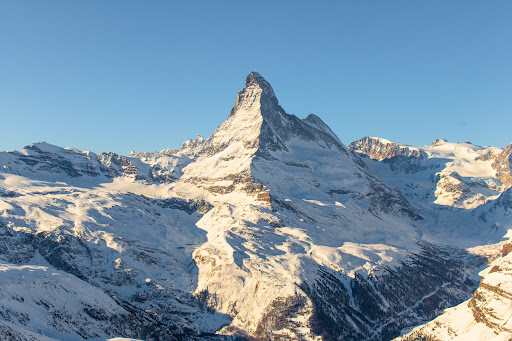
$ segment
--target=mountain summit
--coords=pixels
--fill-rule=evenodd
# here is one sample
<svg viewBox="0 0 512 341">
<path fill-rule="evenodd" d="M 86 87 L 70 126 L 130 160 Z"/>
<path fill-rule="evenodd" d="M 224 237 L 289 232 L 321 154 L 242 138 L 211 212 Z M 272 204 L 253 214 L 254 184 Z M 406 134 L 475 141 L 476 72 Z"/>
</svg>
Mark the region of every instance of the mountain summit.
<svg viewBox="0 0 512 341">
<path fill-rule="evenodd" d="M 269 107 L 278 105 L 278 101 L 271 86 L 259 73 L 255 72 L 251 72 L 247 77 L 245 83 L 245 87 L 239 94 L 240 103 L 248 99 L 250 102 L 253 98 L 252 95 L 260 94 L 260 105 L 262 105 L 264 109 L 268 105 Z M 235 104 L 236 109 L 237 104 Z"/>
<path fill-rule="evenodd" d="M 270 84 L 259 73 L 253 72 L 247 76 L 244 89 L 239 92 L 235 104 L 228 117 L 205 142 L 204 153 L 185 169 L 183 179 L 204 179 L 215 191 L 219 190 L 233 192 L 244 184 L 245 188 L 251 188 L 245 193 L 265 199 L 270 205 L 268 193 L 276 202 L 289 198 L 290 194 L 305 196 L 315 193 L 320 196 L 334 197 L 336 193 L 361 193 L 361 197 L 372 199 L 360 201 L 366 209 L 403 214 L 414 219 L 419 219 L 419 215 L 414 212 L 400 193 L 388 187 L 378 179 L 371 175 L 358 158 L 351 153 L 325 123 L 318 117 L 311 114 L 305 120 L 286 113 L 279 104 Z M 238 179 L 227 185 L 227 179 Z M 391 200 L 382 200 L 381 195 Z"/>
<path fill-rule="evenodd" d="M 257 72 L 252 72 L 247 77 L 245 83 L 245 88 L 239 92 L 235 104 L 230 113 L 230 117 L 234 115 L 238 112 L 250 112 L 254 113 L 258 112 L 262 115 L 269 115 L 278 111 L 278 101 L 269 83 Z"/>
<path fill-rule="evenodd" d="M 319 144 L 326 146 L 335 146 L 339 149 L 346 149 L 332 132 L 318 117 L 311 115 L 303 121 L 293 115 L 287 114 L 279 104 L 271 86 L 258 72 L 252 72 L 247 76 L 244 89 L 239 92 L 235 103 L 226 122 L 220 126 L 207 142 L 209 153 L 216 153 L 226 148 L 230 144 L 241 142 L 245 148 L 251 149 L 251 153 L 257 152 L 261 156 L 269 156 L 270 151 L 287 151 L 286 142 L 295 139 L 307 141 L 315 141 Z"/>
<path fill-rule="evenodd" d="M 263 89 L 271 91 L 273 93 L 272 87 L 270 85 L 258 72 L 251 72 L 247 77 L 245 83 L 245 87 L 247 88 L 253 86 L 257 86 Z"/>
</svg>

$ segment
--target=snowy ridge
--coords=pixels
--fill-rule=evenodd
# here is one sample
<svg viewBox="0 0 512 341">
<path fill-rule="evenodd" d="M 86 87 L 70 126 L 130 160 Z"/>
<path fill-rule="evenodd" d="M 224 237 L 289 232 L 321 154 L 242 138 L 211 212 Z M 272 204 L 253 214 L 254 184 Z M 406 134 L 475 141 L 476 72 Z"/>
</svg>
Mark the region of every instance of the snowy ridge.
<svg viewBox="0 0 512 341">
<path fill-rule="evenodd" d="M 425 153 L 421 153 L 420 148 L 394 142 L 382 138 L 374 137 L 365 137 L 360 140 L 351 143 L 349 148 L 357 152 L 368 156 L 379 161 L 392 158 L 398 156 L 426 157 Z"/>
</svg>

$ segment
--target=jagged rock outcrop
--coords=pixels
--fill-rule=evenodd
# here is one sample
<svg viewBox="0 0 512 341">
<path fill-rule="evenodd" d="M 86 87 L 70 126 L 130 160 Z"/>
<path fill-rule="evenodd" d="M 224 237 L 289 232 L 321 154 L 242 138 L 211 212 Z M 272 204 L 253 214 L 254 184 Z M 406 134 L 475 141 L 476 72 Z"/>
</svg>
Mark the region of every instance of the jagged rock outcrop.
<svg viewBox="0 0 512 341">
<path fill-rule="evenodd" d="M 492 167 L 496 169 L 497 175 L 500 180 L 506 188 L 512 187 L 512 167 L 511 169 L 512 161 L 512 144 L 508 145 L 501 153 L 497 155 Z"/>
<path fill-rule="evenodd" d="M 389 165 L 394 172 L 401 172 L 409 174 L 414 174 L 424 170 L 435 169 L 439 167 L 439 165 L 435 163 L 428 163 L 423 160 L 428 158 L 427 153 L 419 148 L 401 144 L 380 138 L 370 137 L 365 137 L 357 141 L 352 142 L 348 147 L 348 148 L 361 155 L 367 156 L 375 160 L 384 162 Z"/>
<path fill-rule="evenodd" d="M 467 206 L 474 206 L 473 203 L 485 203 L 487 198 L 486 196 L 473 190 L 475 187 L 480 188 L 484 185 L 477 183 L 467 183 L 456 171 L 451 173 L 443 173 L 440 175 L 436 185 L 436 189 L 434 193 L 437 199 L 435 203 L 445 204 L 447 201 L 451 206 L 463 208 Z"/>
<path fill-rule="evenodd" d="M 445 145 L 449 142 L 445 139 L 436 139 L 435 142 L 434 140 L 430 146 L 432 148 Z"/>
<path fill-rule="evenodd" d="M 349 146 L 350 149 L 358 153 L 366 155 L 373 159 L 380 161 L 393 158 L 399 156 L 423 158 L 427 157 L 426 153 L 418 148 L 397 143 L 384 139 L 372 137 L 365 137 L 357 141 L 352 142 Z"/>
</svg>

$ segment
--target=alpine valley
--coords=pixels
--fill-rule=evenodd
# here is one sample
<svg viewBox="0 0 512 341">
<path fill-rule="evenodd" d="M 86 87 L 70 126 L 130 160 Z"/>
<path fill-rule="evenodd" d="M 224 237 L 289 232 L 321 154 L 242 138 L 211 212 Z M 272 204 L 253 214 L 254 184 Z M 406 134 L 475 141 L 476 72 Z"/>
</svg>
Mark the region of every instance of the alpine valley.
<svg viewBox="0 0 512 341">
<path fill-rule="evenodd" d="M 128 156 L 91 153 L 38 142 L 18 151 L 0 152 L 0 340 L 105 340 L 122 338 L 144 340 L 463 340 L 511 340 L 512 331 L 512 144 L 504 149 L 437 140 L 431 146 L 415 147 L 369 136 L 345 146 L 321 119 L 314 115 L 300 119 L 283 111 L 270 85 L 255 71 L 248 76 L 226 121 L 206 140 L 199 136 L 176 149 L 157 152 L 133 152 Z"/>
</svg>

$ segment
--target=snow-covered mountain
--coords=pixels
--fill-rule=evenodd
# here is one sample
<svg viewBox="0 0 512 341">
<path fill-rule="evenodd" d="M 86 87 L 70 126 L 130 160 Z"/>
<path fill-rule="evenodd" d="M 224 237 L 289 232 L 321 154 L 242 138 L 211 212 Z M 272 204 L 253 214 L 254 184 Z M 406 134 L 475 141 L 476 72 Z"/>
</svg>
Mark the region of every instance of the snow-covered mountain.
<svg viewBox="0 0 512 341">
<path fill-rule="evenodd" d="M 419 326 L 396 340 L 509 340 L 512 334 L 510 327 L 512 320 L 509 312 L 512 308 L 511 294 L 507 288 L 510 281 L 507 265 L 512 223 L 512 207 L 510 173 L 512 144 L 505 148 L 475 146 L 470 143 L 450 143 L 445 140 L 436 140 L 431 146 L 414 147 L 379 138 L 366 137 L 352 144 L 348 147 L 359 154 L 370 169 L 391 185 L 397 186 L 417 211 L 424 213 L 423 240 L 435 240 L 440 244 L 458 245 L 473 253 L 480 254 L 488 259 L 486 266 L 479 274 L 482 278 L 478 287 L 471 298 L 454 308 L 445 310 L 441 316 L 423 326 Z M 493 236 L 502 236 L 501 242 L 494 244 L 492 240 Z"/>
<path fill-rule="evenodd" d="M 511 225 L 512 202 L 509 198 L 510 150 L 439 141 L 431 147 L 418 148 L 370 137 L 347 146 L 315 115 L 300 119 L 283 111 L 270 84 L 257 73 L 250 73 L 228 117 L 207 140 L 199 136 L 178 149 L 155 152 L 132 152 L 127 158 L 113 153 L 96 154 L 37 142 L 18 151 L 0 152 L 0 269 L 6 275 L 0 281 L 0 329 L 9 339 L 32 340 L 124 337 L 148 340 L 249 338 L 260 339 L 390 340 L 406 328 L 431 320 L 447 309 L 469 298 L 478 284 L 477 272 L 497 255 Z"/>
<path fill-rule="evenodd" d="M 368 166 L 376 173 L 398 187 L 409 199 L 432 203 L 438 205 L 450 206 L 469 209 L 474 208 L 490 200 L 496 199 L 499 194 L 510 186 L 507 176 L 510 172 L 510 161 L 506 155 L 511 152 L 493 147 L 482 147 L 473 145 L 469 142 L 461 143 L 451 143 L 441 139 L 437 140 L 428 147 L 416 147 L 405 145 L 379 138 L 366 137 L 353 143 L 348 147 L 363 156 L 367 156 L 376 162 L 367 161 Z"/>
</svg>

